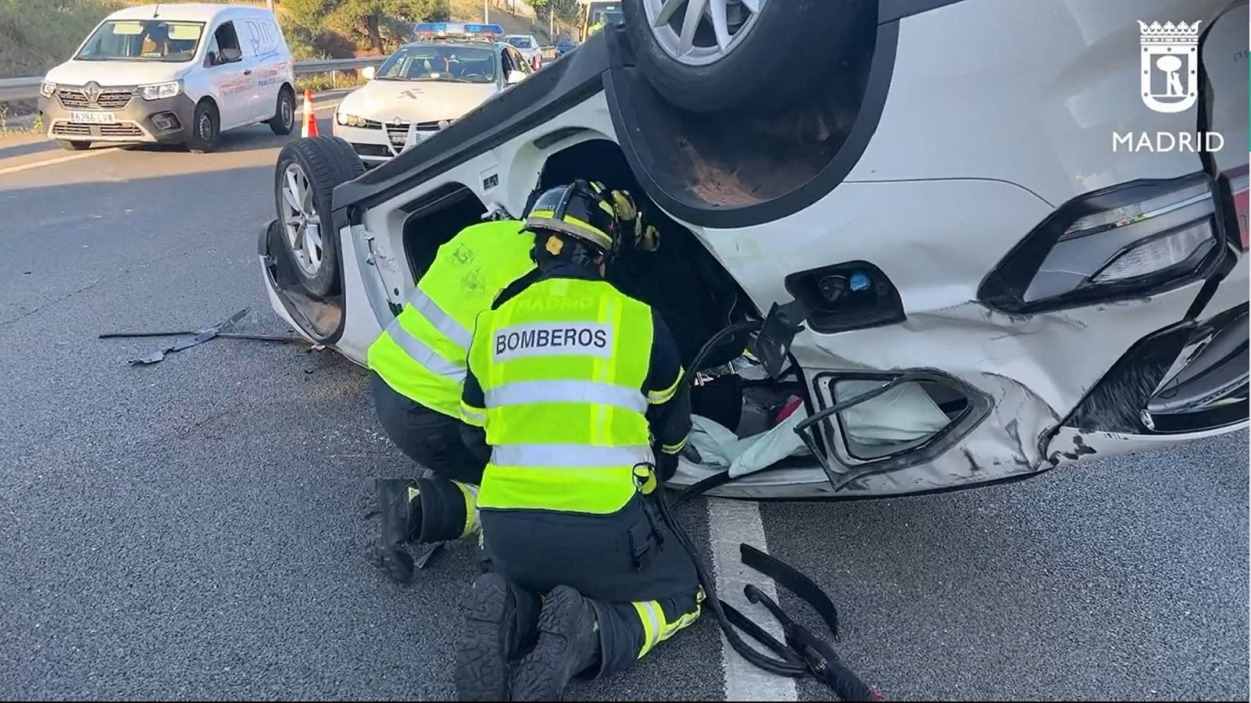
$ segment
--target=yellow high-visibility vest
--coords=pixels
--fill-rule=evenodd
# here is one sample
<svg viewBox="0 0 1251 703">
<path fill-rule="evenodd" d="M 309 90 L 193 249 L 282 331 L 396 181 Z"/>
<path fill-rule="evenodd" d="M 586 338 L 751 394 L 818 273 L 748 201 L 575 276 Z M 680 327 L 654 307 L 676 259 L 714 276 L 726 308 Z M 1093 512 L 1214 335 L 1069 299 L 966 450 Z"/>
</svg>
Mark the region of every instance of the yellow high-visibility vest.
<svg viewBox="0 0 1251 703">
<path fill-rule="evenodd" d="M 534 266 L 530 254 L 535 236 L 524 229 L 524 224 L 514 219 L 476 224 L 466 228 L 439 248 L 433 263 L 407 297 L 402 310 L 368 349 L 367 363 L 392 389 L 424 407 L 458 418 L 461 389 L 465 377 L 466 359 L 477 315 L 490 307 L 495 298 L 504 287 L 529 272 Z"/>
<path fill-rule="evenodd" d="M 556 278 L 536 282 L 495 310 L 481 314 L 470 350 L 469 366 L 484 391 L 484 408 L 462 405 L 462 418 L 483 428 L 492 451 L 478 496 L 478 507 L 485 509 L 540 509 L 598 514 L 616 513 L 637 493 L 633 468 L 638 463 L 654 463 L 646 414 L 649 402 L 643 388 L 648 373 L 654 330 L 650 307 L 621 293 L 605 281 Z"/>
</svg>

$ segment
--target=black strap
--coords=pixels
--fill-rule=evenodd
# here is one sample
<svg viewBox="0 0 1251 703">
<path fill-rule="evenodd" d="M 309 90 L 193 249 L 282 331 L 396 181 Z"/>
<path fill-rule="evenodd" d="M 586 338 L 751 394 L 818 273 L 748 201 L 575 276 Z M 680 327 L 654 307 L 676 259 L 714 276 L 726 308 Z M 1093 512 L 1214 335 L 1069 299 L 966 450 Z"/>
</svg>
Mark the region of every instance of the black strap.
<svg viewBox="0 0 1251 703">
<path fill-rule="evenodd" d="M 728 621 L 750 637 L 798 667 L 805 666 L 805 662 L 794 649 L 779 641 L 768 632 L 728 603 L 721 601 L 721 606 Z"/>
<path fill-rule="evenodd" d="M 801 598 L 816 610 L 829 628 L 835 641 L 839 641 L 838 620 L 837 610 L 829 596 L 809 578 L 784 562 L 743 542 L 740 546 L 741 561 L 746 565 L 771 578 Z"/>
<path fill-rule="evenodd" d="M 676 506 L 680 506 L 712 489 L 730 482 L 732 479 L 728 470 L 711 475 L 695 483 L 690 485 L 681 491 L 674 503 Z"/>
<path fill-rule="evenodd" d="M 852 671 L 846 667 L 828 643 L 814 636 L 805 628 L 799 625 L 793 625 L 787 628 L 787 639 L 789 644 L 802 655 L 809 671 L 814 678 L 829 686 L 839 698 L 845 701 L 873 701 L 882 699 L 881 694 L 867 685 Z"/>
</svg>

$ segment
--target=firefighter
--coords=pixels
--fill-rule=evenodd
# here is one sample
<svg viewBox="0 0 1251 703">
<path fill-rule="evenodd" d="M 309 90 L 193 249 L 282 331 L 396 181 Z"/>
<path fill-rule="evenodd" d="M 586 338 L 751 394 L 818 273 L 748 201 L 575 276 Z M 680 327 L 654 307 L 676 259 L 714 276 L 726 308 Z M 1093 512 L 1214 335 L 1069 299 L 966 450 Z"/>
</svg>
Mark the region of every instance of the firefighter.
<svg viewBox="0 0 1251 703">
<path fill-rule="evenodd" d="M 702 596 L 692 562 L 660 518 L 649 494 L 673 474 L 690 428 L 690 402 L 677 345 L 662 319 L 646 304 L 626 296 L 603 279 L 621 238 L 619 212 L 635 210 L 622 193 L 610 193 L 598 184 L 579 181 L 541 194 L 525 222 L 535 236 L 536 275 L 509 287 L 476 322 L 460 409 L 467 426 L 465 441 L 486 464 L 478 499 L 484 551 L 491 570 L 476 579 L 466 605 L 467 620 L 457 648 L 456 686 L 461 699 L 558 700 L 573 676 L 620 672 L 700 616 Z M 636 242 L 642 222 L 634 218 Z"/>
<path fill-rule="evenodd" d="M 404 583 L 413 577 L 413 559 L 404 548 L 405 543 L 440 541 L 473 534 L 476 527 L 474 511 L 470 507 L 485 463 L 469 452 L 461 440 L 459 405 L 467 352 L 475 319 L 505 286 L 535 269 L 531 256 L 534 236 L 516 219 L 472 224 L 439 248 L 432 264 L 407 297 L 402 309 L 367 351 L 375 410 L 388 436 L 405 454 L 435 475 L 421 480 L 381 479 L 375 481 L 382 525 L 381 545 L 374 557 L 386 573 Z"/>
</svg>

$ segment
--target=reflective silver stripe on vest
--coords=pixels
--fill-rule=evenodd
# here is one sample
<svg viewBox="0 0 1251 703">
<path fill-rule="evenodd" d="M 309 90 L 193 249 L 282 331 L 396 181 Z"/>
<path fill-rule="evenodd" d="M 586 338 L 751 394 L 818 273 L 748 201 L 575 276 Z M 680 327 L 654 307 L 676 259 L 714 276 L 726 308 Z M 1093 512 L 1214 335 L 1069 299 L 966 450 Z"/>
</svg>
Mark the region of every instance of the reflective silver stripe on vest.
<svg viewBox="0 0 1251 703">
<path fill-rule="evenodd" d="M 646 412 L 648 405 L 647 400 L 640 390 L 617 385 L 585 381 L 524 381 L 504 384 L 485 392 L 485 401 L 488 408 L 530 403 L 553 402 L 570 402 L 595 403 L 616 406 L 642 413 Z"/>
<path fill-rule="evenodd" d="M 631 467 L 639 463 L 655 463 L 650 446 L 601 447 L 585 445 L 545 444 L 496 445 L 492 450 L 491 463 L 500 466 L 565 467 L 581 468 L 586 467 Z"/>
<path fill-rule="evenodd" d="M 412 306 L 438 330 L 462 348 L 468 349 L 472 340 L 472 335 L 456 320 L 441 309 L 435 301 L 418 288 L 414 288 L 406 298 L 406 302 Z"/>
<path fill-rule="evenodd" d="M 442 357 L 425 344 L 411 335 L 397 319 L 388 325 L 386 330 L 390 337 L 410 357 L 432 372 L 450 378 L 459 382 L 463 382 L 466 376 L 466 367 L 452 363 Z"/>
</svg>

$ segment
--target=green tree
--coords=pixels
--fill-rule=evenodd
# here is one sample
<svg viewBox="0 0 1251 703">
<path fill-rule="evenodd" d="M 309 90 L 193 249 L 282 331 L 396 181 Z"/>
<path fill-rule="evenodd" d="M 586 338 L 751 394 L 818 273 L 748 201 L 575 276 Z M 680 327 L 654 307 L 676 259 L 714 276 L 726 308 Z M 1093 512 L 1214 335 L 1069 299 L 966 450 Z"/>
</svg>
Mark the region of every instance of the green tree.
<svg viewBox="0 0 1251 703">
<path fill-rule="evenodd" d="M 347 35 L 363 39 L 372 50 L 381 53 L 385 51 L 384 30 L 393 22 L 410 23 L 426 20 L 446 18 L 448 13 L 448 0 L 331 0 L 324 20 L 326 25 Z M 318 0 L 302 0 L 315 4 Z"/>
<path fill-rule="evenodd" d="M 282 12 L 281 16 L 286 26 L 300 29 L 311 34 L 315 34 L 321 30 L 325 18 L 330 8 L 328 0 L 282 0 L 281 4 Z"/>
</svg>

